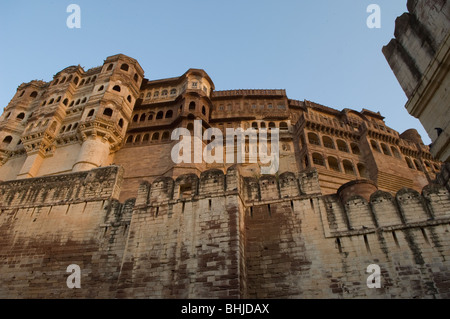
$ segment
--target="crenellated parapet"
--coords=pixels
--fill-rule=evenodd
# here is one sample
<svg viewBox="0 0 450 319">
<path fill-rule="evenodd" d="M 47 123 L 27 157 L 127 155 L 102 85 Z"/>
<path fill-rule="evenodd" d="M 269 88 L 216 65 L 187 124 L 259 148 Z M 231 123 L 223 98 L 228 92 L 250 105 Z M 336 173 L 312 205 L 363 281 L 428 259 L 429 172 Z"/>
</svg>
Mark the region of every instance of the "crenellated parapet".
<svg viewBox="0 0 450 319">
<path fill-rule="evenodd" d="M 328 195 L 323 197 L 323 202 L 326 209 L 326 215 L 323 220 L 329 221 L 325 226 L 329 231 L 329 236 L 348 236 L 416 227 L 426 227 L 441 224 L 448 224 L 450 220 L 450 194 L 444 187 L 436 184 L 431 184 L 423 188 L 422 194 L 408 188 L 403 188 L 394 195 L 378 190 L 372 193 L 368 199 L 366 190 L 370 187 L 362 187 L 362 191 L 347 192 L 345 196 Z M 353 182 L 341 186 L 342 191 L 353 186 Z"/>
<path fill-rule="evenodd" d="M 95 169 L 89 171 L 21 180 L 6 181 L 0 183 L 0 208 L 5 209 L 73 204 L 93 201 L 98 201 L 118 198 L 120 191 L 120 186 L 122 179 L 123 169 L 117 166 L 106 167 Z"/>
<path fill-rule="evenodd" d="M 182 175 L 174 180 L 170 177 L 159 177 L 151 183 L 147 182 L 142 182 L 138 190 L 136 201 L 136 209 L 148 206 L 156 206 L 179 202 L 194 201 L 204 198 L 219 196 L 223 196 L 229 194 L 237 194 L 238 188 L 238 182 L 239 175 L 235 167 L 230 167 L 227 171 L 226 176 L 221 170 L 215 169 L 208 170 L 201 173 L 200 177 L 194 174 L 188 174 Z"/>
</svg>

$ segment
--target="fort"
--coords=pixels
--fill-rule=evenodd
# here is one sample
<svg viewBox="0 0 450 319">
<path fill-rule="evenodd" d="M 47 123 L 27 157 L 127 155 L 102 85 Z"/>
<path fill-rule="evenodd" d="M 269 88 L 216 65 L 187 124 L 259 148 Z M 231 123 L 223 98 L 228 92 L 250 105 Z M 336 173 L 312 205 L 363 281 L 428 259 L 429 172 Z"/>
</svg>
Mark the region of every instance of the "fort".
<svg viewBox="0 0 450 319">
<path fill-rule="evenodd" d="M 86 71 L 79 66 L 71 66 L 57 73 L 51 82 L 37 81 L 21 84 L 0 118 L 0 252 L 0 297 L 7 298 L 450 298 L 449 240 L 450 220 L 450 167 L 433 158 L 417 132 L 412 129 L 401 134 L 385 125 L 383 115 L 372 111 L 338 110 L 312 102 L 289 99 L 283 89 L 216 91 L 212 80 L 204 70 L 190 69 L 180 77 L 148 81 L 138 62 L 130 57 L 120 54 L 107 58 L 101 66 Z M 245 139 L 245 162 L 241 164 L 221 163 L 174 163 L 170 154 L 177 141 L 171 140 L 171 131 L 181 127 L 193 133 L 195 120 L 202 120 L 202 133 L 213 127 L 225 133 L 227 128 L 261 131 L 277 128 L 280 133 L 279 171 L 273 175 L 261 175 L 262 161 L 250 159 L 252 145 Z M 66 284 L 68 265 L 79 264 L 81 271 L 81 289 L 69 289 Z M 367 267 L 372 264 L 380 265 L 381 289 L 371 289 L 366 285 Z"/>
</svg>

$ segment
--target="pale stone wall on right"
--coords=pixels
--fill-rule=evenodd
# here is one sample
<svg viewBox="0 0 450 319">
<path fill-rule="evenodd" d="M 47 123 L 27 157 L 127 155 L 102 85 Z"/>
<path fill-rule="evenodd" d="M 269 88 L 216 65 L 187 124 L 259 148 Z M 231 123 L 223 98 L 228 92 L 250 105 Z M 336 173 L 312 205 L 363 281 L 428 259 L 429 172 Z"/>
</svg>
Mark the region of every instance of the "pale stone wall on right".
<svg viewBox="0 0 450 319">
<path fill-rule="evenodd" d="M 448 161 L 450 157 L 450 127 L 448 118 L 450 95 L 447 89 L 450 85 L 449 71 L 450 67 L 450 3 L 446 0 L 408 0 L 408 12 L 397 18 L 395 29 L 395 37 L 383 48 L 383 52 L 389 64 L 408 98 L 406 106 L 409 113 L 420 120 L 433 142 L 431 152 L 434 157 L 442 161 Z"/>
</svg>

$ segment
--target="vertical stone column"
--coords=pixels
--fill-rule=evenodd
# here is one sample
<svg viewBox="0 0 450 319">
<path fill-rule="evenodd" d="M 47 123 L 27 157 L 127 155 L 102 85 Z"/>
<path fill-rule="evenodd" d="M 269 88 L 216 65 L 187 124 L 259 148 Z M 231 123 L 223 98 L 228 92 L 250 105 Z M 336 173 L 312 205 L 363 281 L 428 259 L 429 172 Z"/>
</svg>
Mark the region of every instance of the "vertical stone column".
<svg viewBox="0 0 450 319">
<path fill-rule="evenodd" d="M 103 165 L 107 165 L 107 160 L 109 155 L 110 149 L 110 143 L 101 137 L 97 136 L 91 136 L 83 142 L 78 158 L 72 169 L 73 172 L 86 171 Z"/>
</svg>

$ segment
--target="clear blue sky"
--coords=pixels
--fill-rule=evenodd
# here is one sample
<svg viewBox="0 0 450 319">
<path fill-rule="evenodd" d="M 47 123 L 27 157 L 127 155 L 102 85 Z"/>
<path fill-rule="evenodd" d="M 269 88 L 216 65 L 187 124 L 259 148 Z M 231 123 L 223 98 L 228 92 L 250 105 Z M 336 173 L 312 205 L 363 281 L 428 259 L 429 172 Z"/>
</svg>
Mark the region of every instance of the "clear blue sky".
<svg viewBox="0 0 450 319">
<path fill-rule="evenodd" d="M 54 74 L 67 66 L 80 64 L 86 69 L 101 65 L 107 56 L 122 53 L 137 59 L 145 71 L 145 76 L 151 80 L 182 75 L 188 68 L 202 68 L 211 76 L 217 90 L 255 88 L 285 88 L 290 99 L 306 99 L 338 109 L 351 108 L 359 111 L 363 108 L 381 112 L 389 126 L 401 133 L 408 128 L 417 128 L 426 144 L 431 142 L 419 121 L 408 114 L 404 107 L 407 99 L 380 50 L 393 38 L 395 18 L 406 11 L 406 0 L 317 0 L 313 1 L 291 0 L 270 1 L 262 0 L 229 0 L 225 1 L 203 0 L 137 1 L 112 0 L 106 1 L 58 0 L 48 1 L 1 0 L 0 5 L 0 109 L 6 106 L 21 83 L 36 79 L 51 80 Z M 81 7 L 81 29 L 70 29 L 66 26 L 67 6 L 73 2 Z M 381 7 L 381 29 L 368 29 L 366 7 L 373 2 Z"/>
</svg>

